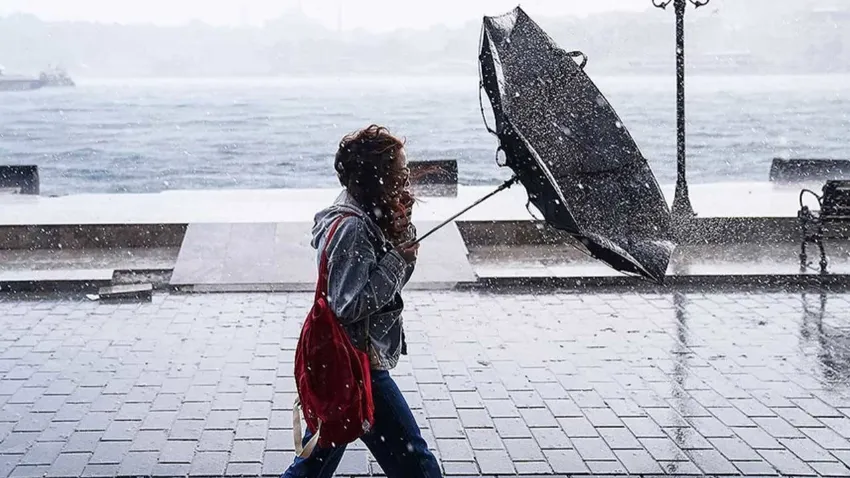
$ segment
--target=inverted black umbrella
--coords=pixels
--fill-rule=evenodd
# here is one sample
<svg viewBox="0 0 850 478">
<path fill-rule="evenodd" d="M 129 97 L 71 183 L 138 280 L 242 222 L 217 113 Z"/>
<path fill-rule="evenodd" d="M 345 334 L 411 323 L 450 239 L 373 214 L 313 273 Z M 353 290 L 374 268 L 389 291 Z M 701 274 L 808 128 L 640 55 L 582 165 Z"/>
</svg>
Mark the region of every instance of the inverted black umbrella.
<svg viewBox="0 0 850 478">
<path fill-rule="evenodd" d="M 671 231 L 670 211 L 650 167 L 615 111 L 582 69 L 588 60 L 583 53 L 563 51 L 520 7 L 507 14 L 484 18 L 479 59 L 482 85 L 490 100 L 496 122 L 494 131 L 505 154 L 506 164 L 528 191 L 529 200 L 543 215 L 548 224 L 575 237 L 589 254 L 622 272 L 639 275 L 662 284 L 674 246 Z"/>
<path fill-rule="evenodd" d="M 531 204 L 541 211 L 548 224 L 573 236 L 584 251 L 619 271 L 662 283 L 674 246 L 671 231 L 670 211 L 651 169 L 616 113 L 583 70 L 588 58 L 581 52 L 564 52 L 518 7 L 511 12 L 500 16 L 484 17 L 479 58 L 482 89 L 486 90 L 496 119 L 496 131 L 486 128 L 499 138 L 499 149 L 505 153 L 505 165 L 514 171 L 514 176 L 496 189 L 418 238 L 419 242 L 485 200 L 519 182 L 525 186 Z M 573 58 L 581 58 L 581 64 L 576 64 Z"/>
</svg>

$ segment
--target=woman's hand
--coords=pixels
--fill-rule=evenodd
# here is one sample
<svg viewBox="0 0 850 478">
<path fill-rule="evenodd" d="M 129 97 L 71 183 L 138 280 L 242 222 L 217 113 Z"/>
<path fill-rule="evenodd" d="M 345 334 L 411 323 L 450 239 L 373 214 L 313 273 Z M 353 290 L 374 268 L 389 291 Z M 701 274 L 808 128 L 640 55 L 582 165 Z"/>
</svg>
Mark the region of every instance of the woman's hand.
<svg viewBox="0 0 850 478">
<path fill-rule="evenodd" d="M 406 232 L 410 226 L 410 215 L 406 208 L 401 207 L 399 208 L 394 208 L 392 215 L 392 224 L 393 230 L 400 234 L 402 234 Z"/>
<path fill-rule="evenodd" d="M 386 223 L 386 229 L 384 232 L 392 244 L 396 246 L 413 241 L 416 235 L 416 230 L 411 221 L 413 206 L 415 202 L 413 197 L 410 192 L 405 190 L 400 196 L 389 202 L 389 206 L 390 214 Z"/>
<path fill-rule="evenodd" d="M 418 256 L 418 252 L 420 244 L 418 243 L 407 242 L 396 247 L 395 251 L 396 250 L 408 264 L 416 262 Z"/>
</svg>

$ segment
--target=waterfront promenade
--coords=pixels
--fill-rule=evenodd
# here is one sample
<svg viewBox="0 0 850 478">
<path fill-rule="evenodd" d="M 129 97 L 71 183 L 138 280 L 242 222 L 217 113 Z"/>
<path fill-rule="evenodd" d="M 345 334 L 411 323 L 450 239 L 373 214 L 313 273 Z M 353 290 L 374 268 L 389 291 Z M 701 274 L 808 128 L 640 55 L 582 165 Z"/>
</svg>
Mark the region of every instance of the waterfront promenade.
<svg viewBox="0 0 850 478">
<path fill-rule="evenodd" d="M 850 384 L 850 338 L 846 322 L 850 296 L 838 293 L 757 293 L 696 291 L 668 294 L 523 292 L 410 292 L 405 320 L 411 351 L 394 373 L 448 476 L 662 475 L 850 476 Z M 150 303 L 107 304 L 77 299 L 21 299 L 0 295 L 0 476 L 277 476 L 292 458 L 293 349 L 310 294 L 157 294 Z M 361 476 L 381 474 L 365 449 L 358 445 L 348 451 L 338 476 Z"/>
<path fill-rule="evenodd" d="M 742 183 L 691 187 L 700 225 L 674 255 L 667 287 L 658 288 L 624 278 L 570 249 L 525 210 L 522 188 L 511 190 L 447 228 L 445 238 L 423 244 L 422 260 L 406 297 L 405 325 L 410 350 L 394 373 L 447 476 L 701 475 L 720 476 L 850 476 L 850 293 L 850 256 L 846 240 L 829 241 L 830 271 L 799 270 L 795 188 Z M 0 286 L 22 286 L 26 293 L 0 292 L 0 477 L 157 476 L 278 476 L 292 459 L 293 351 L 310 299 L 315 263 L 307 241 L 313 212 L 336 196 L 333 190 L 301 191 L 185 191 L 147 195 L 86 195 L 57 198 L 10 196 L 1 197 Z M 416 214 L 425 226 L 446 217 L 489 189 L 460 187 L 456 197 L 426 197 Z M 155 284 L 153 296 L 116 303 L 86 298 L 100 285 L 135 281 Z M 381 471 L 359 443 L 347 453 L 338 476 L 379 476 Z M 51 280 L 78 288 L 50 290 Z M 175 287 L 175 270 L 185 283 Z"/>
</svg>

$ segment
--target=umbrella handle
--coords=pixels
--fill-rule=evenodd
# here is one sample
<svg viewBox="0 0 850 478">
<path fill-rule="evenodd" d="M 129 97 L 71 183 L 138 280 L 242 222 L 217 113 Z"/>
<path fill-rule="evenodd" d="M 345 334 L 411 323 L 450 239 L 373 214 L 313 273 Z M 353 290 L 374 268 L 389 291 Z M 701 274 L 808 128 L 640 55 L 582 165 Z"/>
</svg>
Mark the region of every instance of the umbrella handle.
<svg viewBox="0 0 850 478">
<path fill-rule="evenodd" d="M 492 197 L 501 192 L 509 188 L 519 181 L 519 176 L 514 176 L 505 182 L 493 191 L 485 196 L 479 199 L 470 205 L 441 223 L 422 236 L 411 242 L 411 245 L 418 244 L 427 237 L 431 235 L 454 220 L 458 217 Z"/>
</svg>

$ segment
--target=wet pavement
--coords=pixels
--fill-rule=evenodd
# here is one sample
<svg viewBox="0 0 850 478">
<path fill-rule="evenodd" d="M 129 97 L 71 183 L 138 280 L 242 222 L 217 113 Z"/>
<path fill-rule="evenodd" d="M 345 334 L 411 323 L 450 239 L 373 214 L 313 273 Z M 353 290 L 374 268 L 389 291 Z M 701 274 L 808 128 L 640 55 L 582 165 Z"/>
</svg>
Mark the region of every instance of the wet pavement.
<svg viewBox="0 0 850 478">
<path fill-rule="evenodd" d="M 725 293 L 622 294 L 410 292 L 405 320 L 410 352 L 394 374 L 448 475 L 737 475 L 850 476 L 850 295 L 827 293 Z M 23 300 L 0 295 L 0 476 L 278 476 L 292 458 L 291 409 L 294 398 L 293 352 L 299 327 L 311 299 L 309 294 L 223 294 L 219 295 L 156 295 L 151 303 L 106 304 L 68 300 Z M 364 447 L 358 443 L 348 451 L 337 476 L 360 476 L 380 473 Z"/>
</svg>

